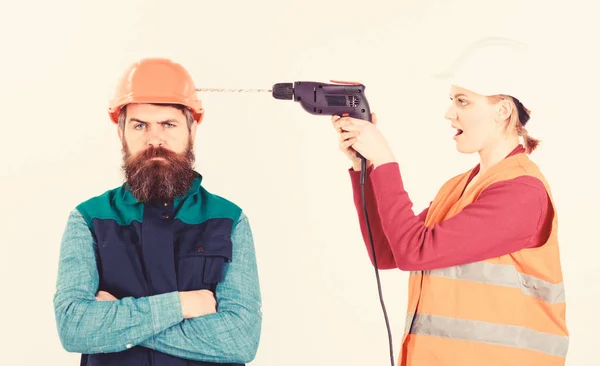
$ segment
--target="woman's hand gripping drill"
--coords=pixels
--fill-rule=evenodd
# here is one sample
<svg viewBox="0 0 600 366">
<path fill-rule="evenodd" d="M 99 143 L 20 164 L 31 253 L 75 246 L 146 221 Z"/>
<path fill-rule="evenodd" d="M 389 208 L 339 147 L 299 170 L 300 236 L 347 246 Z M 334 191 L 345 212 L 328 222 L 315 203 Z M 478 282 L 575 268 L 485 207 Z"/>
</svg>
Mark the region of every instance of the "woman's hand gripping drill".
<svg viewBox="0 0 600 366">
<path fill-rule="evenodd" d="M 387 141 L 381 133 L 376 127 L 377 121 L 375 113 L 371 113 L 372 122 L 349 117 L 332 116 L 332 123 L 339 135 L 339 149 L 346 154 L 351 161 L 354 171 L 361 171 L 361 160 L 356 153 L 359 152 L 367 161 L 367 168 L 373 165 L 376 167 L 391 162 L 396 161 Z"/>
</svg>

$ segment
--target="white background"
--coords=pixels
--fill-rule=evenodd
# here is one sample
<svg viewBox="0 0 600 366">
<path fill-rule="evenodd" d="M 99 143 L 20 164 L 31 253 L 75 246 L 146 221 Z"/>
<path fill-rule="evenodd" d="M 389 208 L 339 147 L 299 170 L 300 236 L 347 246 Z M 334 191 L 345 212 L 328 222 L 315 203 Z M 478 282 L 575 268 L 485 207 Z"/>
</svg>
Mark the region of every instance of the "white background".
<svg viewBox="0 0 600 366">
<path fill-rule="evenodd" d="M 122 184 L 120 144 L 105 109 L 123 69 L 141 57 L 168 56 L 188 67 L 200 87 L 269 88 L 275 82 L 348 80 L 364 82 L 371 107 L 396 155 L 416 212 L 424 208 L 445 180 L 473 166 L 478 156 L 456 153 L 451 128 L 443 116 L 448 103 L 449 87 L 430 76 L 453 60 L 465 45 L 485 36 L 514 36 L 535 46 L 538 63 L 538 93 L 528 131 L 544 142 L 532 156 L 549 179 L 558 208 L 560 245 L 567 292 L 568 324 L 571 336 L 567 365 L 583 365 L 597 359 L 599 255 L 597 173 L 599 122 L 598 107 L 600 11 L 593 1 L 443 1 L 439 0 L 297 1 L 256 0 L 252 1 L 3 1 L 0 10 L 1 194 L 0 264 L 2 363 L 14 365 L 76 365 L 80 356 L 63 351 L 57 335 L 52 306 L 60 241 L 69 211 L 79 202 Z M 264 325 L 259 351 L 253 365 L 389 365 L 387 338 L 374 276 L 359 230 L 347 171 L 349 163 L 337 148 L 337 137 L 327 116 L 311 116 L 293 102 L 275 100 L 268 94 L 220 94 L 203 94 L 206 115 L 196 140 L 197 166 L 208 189 L 239 204 L 249 215 L 255 236 L 263 299 Z M 395 356 L 398 351 L 404 325 L 408 274 L 397 271 L 381 272 L 386 304 L 393 328 Z"/>
</svg>

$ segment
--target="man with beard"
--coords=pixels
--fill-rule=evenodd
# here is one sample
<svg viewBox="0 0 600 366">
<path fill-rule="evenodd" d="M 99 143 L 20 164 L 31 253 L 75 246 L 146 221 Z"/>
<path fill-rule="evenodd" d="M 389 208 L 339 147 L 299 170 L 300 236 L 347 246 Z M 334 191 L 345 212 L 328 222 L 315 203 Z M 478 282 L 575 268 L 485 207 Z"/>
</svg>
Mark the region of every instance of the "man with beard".
<svg viewBox="0 0 600 366">
<path fill-rule="evenodd" d="M 247 216 L 237 205 L 206 190 L 202 185 L 202 176 L 194 170 L 193 146 L 197 127 L 203 119 L 204 112 L 191 76 L 181 65 L 164 58 L 142 59 L 128 68 L 122 78 L 109 108 L 109 115 L 116 125 L 123 149 L 124 184 L 81 203 L 70 213 L 61 244 L 58 275 L 54 306 L 58 332 L 63 346 L 67 351 L 81 353 L 81 365 L 239 365 L 252 361 L 257 351 L 261 330 L 261 299 L 253 239 Z"/>
</svg>

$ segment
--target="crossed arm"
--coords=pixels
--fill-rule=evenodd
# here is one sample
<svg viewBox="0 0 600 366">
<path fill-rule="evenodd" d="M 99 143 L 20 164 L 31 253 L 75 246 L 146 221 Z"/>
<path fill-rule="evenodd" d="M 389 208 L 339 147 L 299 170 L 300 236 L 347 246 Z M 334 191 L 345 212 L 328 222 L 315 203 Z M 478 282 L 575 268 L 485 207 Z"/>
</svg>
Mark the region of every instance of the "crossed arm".
<svg viewBox="0 0 600 366">
<path fill-rule="evenodd" d="M 248 363 L 255 357 L 259 343 L 262 323 L 261 300 L 252 232 L 247 218 L 243 213 L 232 235 L 234 261 L 225 264 L 223 280 L 218 284 L 215 295 L 218 305 L 218 312 L 184 320 L 179 292 L 174 292 L 138 298 L 128 297 L 113 301 L 97 301 L 96 296 L 99 285 L 96 244 L 82 216 L 75 210 L 70 214 L 61 244 L 57 285 L 54 301 L 55 318 L 61 343 L 67 351 L 87 354 L 125 351 L 134 346 L 142 346 L 178 357 L 209 362 L 229 362 Z"/>
</svg>

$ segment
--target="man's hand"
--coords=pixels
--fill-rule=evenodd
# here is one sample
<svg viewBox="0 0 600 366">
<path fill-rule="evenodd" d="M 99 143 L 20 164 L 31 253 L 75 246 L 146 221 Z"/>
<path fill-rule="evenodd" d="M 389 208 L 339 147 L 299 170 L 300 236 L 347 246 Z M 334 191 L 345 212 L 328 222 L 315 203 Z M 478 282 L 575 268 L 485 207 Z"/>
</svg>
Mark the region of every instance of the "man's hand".
<svg viewBox="0 0 600 366">
<path fill-rule="evenodd" d="M 119 300 L 111 294 L 105 291 L 99 291 L 96 295 L 96 300 L 99 301 L 114 301 Z"/>
<path fill-rule="evenodd" d="M 196 290 L 194 291 L 180 292 L 179 294 L 184 318 L 192 318 L 204 315 L 215 313 L 217 305 L 215 296 L 210 290 Z M 118 299 L 108 292 L 104 291 L 99 291 L 96 295 L 96 301 L 116 301 Z"/>
<path fill-rule="evenodd" d="M 192 318 L 214 313 L 216 313 L 216 309 L 217 305 L 215 296 L 210 290 L 196 290 L 194 291 L 188 291 L 179 293 L 184 318 Z"/>
</svg>

